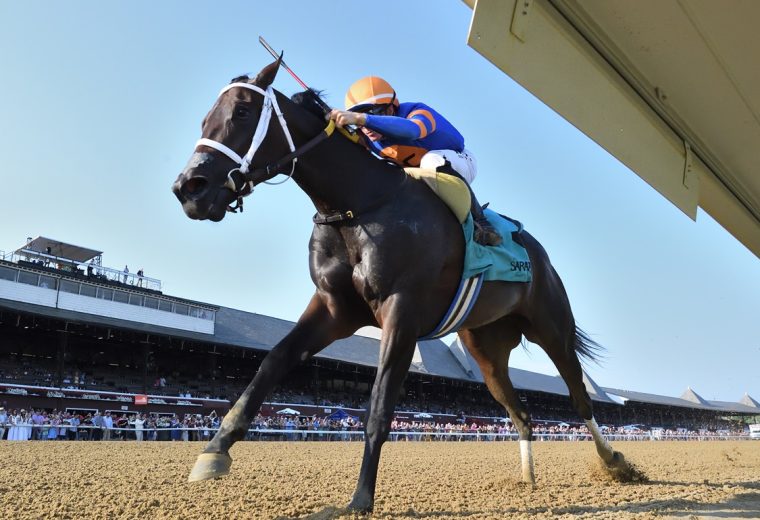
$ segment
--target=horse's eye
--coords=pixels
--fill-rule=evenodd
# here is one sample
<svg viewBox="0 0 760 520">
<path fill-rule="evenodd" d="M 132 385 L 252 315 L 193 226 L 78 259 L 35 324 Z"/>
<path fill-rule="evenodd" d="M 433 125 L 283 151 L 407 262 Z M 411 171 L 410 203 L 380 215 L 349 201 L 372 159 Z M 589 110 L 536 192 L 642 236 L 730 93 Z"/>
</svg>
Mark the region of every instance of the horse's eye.
<svg viewBox="0 0 760 520">
<path fill-rule="evenodd" d="M 239 119 L 247 119 L 250 113 L 248 107 L 241 105 L 237 105 L 234 110 L 234 112 L 233 117 Z"/>
</svg>

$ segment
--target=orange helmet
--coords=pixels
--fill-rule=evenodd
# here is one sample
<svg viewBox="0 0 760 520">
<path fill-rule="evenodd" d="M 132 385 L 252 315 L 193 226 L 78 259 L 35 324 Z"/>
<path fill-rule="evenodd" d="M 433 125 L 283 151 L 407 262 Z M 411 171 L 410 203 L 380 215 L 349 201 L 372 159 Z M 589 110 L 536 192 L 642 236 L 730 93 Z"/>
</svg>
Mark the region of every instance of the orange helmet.
<svg viewBox="0 0 760 520">
<path fill-rule="evenodd" d="M 390 104 L 399 105 L 395 92 L 389 83 L 380 77 L 373 76 L 369 76 L 356 81 L 348 90 L 345 97 L 345 109 L 351 111 L 355 111 L 368 108 L 375 105 L 386 105 Z"/>
</svg>

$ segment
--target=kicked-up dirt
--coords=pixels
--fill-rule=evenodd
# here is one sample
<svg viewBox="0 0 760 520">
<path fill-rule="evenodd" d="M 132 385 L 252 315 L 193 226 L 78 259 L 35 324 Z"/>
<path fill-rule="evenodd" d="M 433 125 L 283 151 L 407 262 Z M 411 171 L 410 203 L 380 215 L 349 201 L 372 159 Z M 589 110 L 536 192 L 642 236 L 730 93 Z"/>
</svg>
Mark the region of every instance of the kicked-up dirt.
<svg viewBox="0 0 760 520">
<path fill-rule="evenodd" d="M 395 442 L 384 445 L 373 516 L 350 515 L 343 509 L 350 499 L 359 471 L 363 446 L 361 442 L 245 442 L 236 444 L 230 452 L 234 460 L 230 475 L 215 481 L 187 483 L 187 476 L 203 444 L 190 442 L 0 442 L 0 517 L 18 519 L 155 519 L 301 518 L 320 519 L 342 518 L 523 519 L 676 519 L 680 520 L 733 519 L 760 519 L 760 441 L 667 442 L 616 442 L 612 445 L 649 478 L 646 482 L 623 484 L 610 480 L 599 468 L 593 442 L 534 442 L 537 487 L 533 490 L 520 483 L 519 450 L 517 442 Z"/>
</svg>

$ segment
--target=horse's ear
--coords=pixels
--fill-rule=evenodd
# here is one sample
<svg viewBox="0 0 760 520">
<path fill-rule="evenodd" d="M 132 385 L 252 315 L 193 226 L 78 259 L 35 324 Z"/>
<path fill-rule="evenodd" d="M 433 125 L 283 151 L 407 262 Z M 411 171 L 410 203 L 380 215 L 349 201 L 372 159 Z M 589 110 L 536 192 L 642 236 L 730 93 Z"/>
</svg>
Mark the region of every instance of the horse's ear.
<svg viewBox="0 0 760 520">
<path fill-rule="evenodd" d="M 283 54 L 280 54 L 277 60 L 263 68 L 257 75 L 253 81 L 253 82 L 260 87 L 265 88 L 272 84 L 275 78 L 280 66 L 282 60 Z"/>
</svg>

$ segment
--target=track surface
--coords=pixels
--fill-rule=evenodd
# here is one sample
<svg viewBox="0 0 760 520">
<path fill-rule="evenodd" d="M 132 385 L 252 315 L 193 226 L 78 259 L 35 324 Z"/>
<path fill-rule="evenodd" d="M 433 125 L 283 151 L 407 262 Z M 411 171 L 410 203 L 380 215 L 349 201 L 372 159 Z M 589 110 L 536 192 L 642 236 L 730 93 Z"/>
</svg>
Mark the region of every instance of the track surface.
<svg viewBox="0 0 760 520">
<path fill-rule="evenodd" d="M 519 482 L 519 450 L 516 442 L 415 442 L 387 443 L 383 451 L 373 518 L 535 519 L 539 518 L 582 519 L 760 519 L 760 442 L 618 442 L 612 444 L 649 477 L 648 483 L 622 484 L 609 481 L 599 470 L 592 442 L 534 442 L 537 488 L 531 491 Z M 110 519 L 153 518 L 211 519 L 244 518 L 368 518 L 344 513 L 359 472 L 362 443 L 249 442 L 236 444 L 231 453 L 234 460 L 231 475 L 215 481 L 187 484 L 187 474 L 203 445 L 199 443 L 73 442 L 4 442 L 0 442 L 0 509 L 4 518 Z"/>
</svg>

